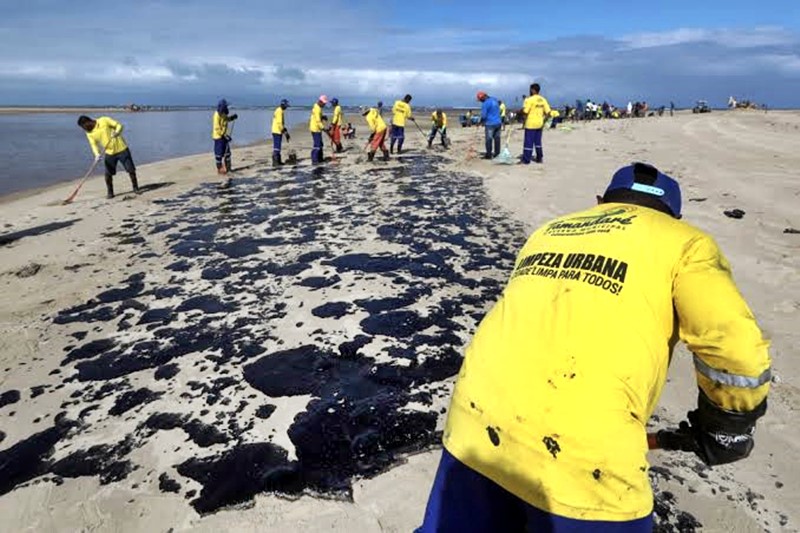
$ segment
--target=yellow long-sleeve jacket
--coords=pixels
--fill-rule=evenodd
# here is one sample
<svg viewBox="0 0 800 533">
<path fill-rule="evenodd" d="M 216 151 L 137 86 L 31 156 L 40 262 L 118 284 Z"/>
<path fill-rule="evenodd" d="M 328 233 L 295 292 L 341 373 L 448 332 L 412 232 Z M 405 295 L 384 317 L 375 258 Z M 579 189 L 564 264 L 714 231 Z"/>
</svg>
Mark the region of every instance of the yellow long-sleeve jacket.
<svg viewBox="0 0 800 533">
<path fill-rule="evenodd" d="M 652 209 L 614 202 L 557 219 L 538 229 L 524 245 L 503 296 L 483 319 L 468 348 L 455 387 L 444 435 L 445 448 L 462 462 L 539 509 L 575 519 L 622 521 L 644 517 L 653 510 L 653 498 L 648 477 L 646 425 L 664 387 L 672 349 L 679 337 L 694 354 L 697 383 L 710 400 L 723 410 L 751 412 L 766 398 L 770 380 L 768 347 L 752 314 L 733 281 L 729 264 L 709 235 L 687 224 Z"/>
<path fill-rule="evenodd" d="M 526 116 L 524 127 L 526 129 L 539 129 L 543 128 L 545 122 L 551 113 L 551 108 L 547 100 L 543 96 L 536 94 L 525 99 L 523 107 L 523 112 Z"/>
<path fill-rule="evenodd" d="M 384 120 L 380 114 L 377 108 L 370 108 L 370 109 L 366 116 L 366 121 L 371 132 L 375 133 L 379 133 L 386 130 L 387 126 Z"/>
<path fill-rule="evenodd" d="M 99 155 L 101 149 L 105 148 L 104 154 L 108 155 L 114 155 L 122 152 L 128 148 L 127 144 L 121 134 L 124 129 L 123 125 L 109 117 L 105 116 L 100 116 L 95 121 L 96 125 L 92 131 L 86 133 L 87 138 L 91 149 L 95 157 Z M 116 138 L 111 138 L 114 133 L 118 134 Z"/>
<path fill-rule="evenodd" d="M 282 134 L 285 128 L 284 123 L 284 109 L 278 106 L 273 113 L 273 117 L 271 131 L 274 134 Z"/>
<path fill-rule="evenodd" d="M 340 126 L 343 122 L 343 115 L 341 105 L 335 105 L 333 112 L 333 116 L 331 122 L 332 125 L 336 126 Z"/>
<path fill-rule="evenodd" d="M 399 127 L 404 127 L 406 123 L 406 120 L 412 117 L 412 109 L 409 104 L 402 100 L 397 100 L 394 104 L 392 108 L 393 115 L 392 124 Z"/>
<path fill-rule="evenodd" d="M 212 125 L 212 139 L 217 140 L 222 138 L 228 134 L 228 130 L 230 121 L 227 115 L 220 114 L 219 112 L 215 111 L 213 116 Z"/>
<path fill-rule="evenodd" d="M 431 116 L 432 123 L 434 127 L 441 128 L 447 128 L 447 117 L 446 113 L 442 112 L 441 115 L 441 121 L 437 115 L 437 112 L 434 111 Z"/>
<path fill-rule="evenodd" d="M 322 120 L 322 108 L 317 101 L 313 107 L 310 115 L 309 126 L 309 131 L 313 133 L 318 133 L 323 131 L 324 127 Z"/>
<path fill-rule="evenodd" d="M 506 115 L 507 108 L 505 103 L 503 102 L 502 101 L 499 105 L 500 112 L 501 118 L 504 118 Z"/>
</svg>

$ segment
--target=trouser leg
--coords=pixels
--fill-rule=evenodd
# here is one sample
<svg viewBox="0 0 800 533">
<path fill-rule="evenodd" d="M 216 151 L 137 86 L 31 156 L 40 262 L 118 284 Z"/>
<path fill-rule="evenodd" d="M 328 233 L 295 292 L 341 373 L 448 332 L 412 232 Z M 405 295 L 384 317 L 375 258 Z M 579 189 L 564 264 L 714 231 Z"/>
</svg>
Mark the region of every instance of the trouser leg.
<svg viewBox="0 0 800 533">
<path fill-rule="evenodd" d="M 117 164 L 118 160 L 118 156 L 105 154 L 104 156 L 105 180 L 107 191 L 107 198 L 114 198 L 113 177 L 116 173 Z"/>
<path fill-rule="evenodd" d="M 542 134 L 542 129 L 534 130 L 534 145 L 536 156 L 535 162 L 539 163 L 543 163 Z"/>
<path fill-rule="evenodd" d="M 522 501 L 492 481 L 463 464 L 444 449 L 435 477 L 425 512 L 424 521 L 416 533 L 450 532 L 471 533 L 495 531 L 520 532 L 525 530 L 525 507 Z"/>
<path fill-rule="evenodd" d="M 500 154 L 501 138 L 501 133 L 502 125 L 498 125 L 493 127 L 493 143 L 494 145 L 493 156 L 496 157 Z"/>
<path fill-rule="evenodd" d="M 131 182 L 132 190 L 137 193 L 139 192 L 139 188 L 135 165 L 129 148 L 127 149 L 118 155 L 118 161 L 122 164 L 129 176 Z"/>
<path fill-rule="evenodd" d="M 273 144 L 272 161 L 273 166 L 278 166 L 282 165 L 281 155 L 283 134 L 277 134 L 273 133 L 272 136 L 273 140 Z"/>
<path fill-rule="evenodd" d="M 113 181 L 113 176 L 106 174 L 105 177 L 105 182 L 107 190 L 107 198 L 113 198 L 114 196 Z"/>
<path fill-rule="evenodd" d="M 214 139 L 214 151 L 215 161 L 216 167 L 219 173 L 223 174 L 227 172 L 227 168 L 224 164 L 224 162 L 227 150 L 227 143 L 225 139 L 221 138 L 222 139 Z"/>
<path fill-rule="evenodd" d="M 534 130 L 529 129 L 525 129 L 524 132 L 523 150 L 522 157 L 522 162 L 525 164 L 529 164 L 532 160 L 534 141 Z"/>
<path fill-rule="evenodd" d="M 485 126 L 485 152 L 484 159 L 491 159 L 492 155 L 492 140 L 493 138 L 492 127 L 488 126 Z"/>
<path fill-rule="evenodd" d="M 321 163 L 323 159 L 322 134 L 321 132 L 313 132 L 312 135 L 313 142 L 313 146 L 311 154 L 312 163 Z"/>
<path fill-rule="evenodd" d="M 379 143 L 378 145 L 382 152 L 384 161 L 389 161 L 389 155 L 390 151 L 386 148 L 385 144 L 386 132 L 385 130 L 379 134 Z"/>
<path fill-rule="evenodd" d="M 343 151 L 343 148 L 341 142 L 341 125 L 334 125 L 332 129 L 332 140 L 335 147 L 336 152 L 339 153 Z"/>
</svg>

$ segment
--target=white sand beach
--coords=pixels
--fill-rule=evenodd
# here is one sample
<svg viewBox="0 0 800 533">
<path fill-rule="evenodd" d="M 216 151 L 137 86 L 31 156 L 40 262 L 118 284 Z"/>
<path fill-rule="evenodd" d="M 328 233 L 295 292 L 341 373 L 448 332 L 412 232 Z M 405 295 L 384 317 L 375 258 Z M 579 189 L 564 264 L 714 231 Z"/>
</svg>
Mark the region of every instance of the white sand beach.
<svg viewBox="0 0 800 533">
<path fill-rule="evenodd" d="M 679 180 L 684 194 L 684 219 L 713 235 L 733 266 L 735 279 L 771 343 L 774 375 L 767 414 L 759 423 L 753 455 L 740 463 L 708 469 L 686 453 L 650 452 L 658 513 L 677 530 L 743 532 L 800 530 L 800 360 L 800 233 L 800 199 L 800 111 L 716 111 L 709 114 L 578 123 L 544 133 L 545 165 L 502 165 L 465 155 L 483 151 L 483 131 L 450 122 L 451 150 L 427 149 L 420 132 L 406 128 L 408 152 L 386 164 L 363 161 L 366 126 L 358 122 L 358 137 L 320 169 L 309 166 L 310 135 L 298 127 L 286 149 L 297 149 L 300 165 L 271 169 L 269 144 L 234 149 L 234 186 L 218 191 L 212 153 L 143 165 L 138 172 L 144 195 L 132 195 L 124 172 L 115 178 L 116 198 L 106 201 L 102 176 L 93 177 L 70 206 L 59 205 L 76 183 L 60 185 L 0 201 L 0 456 L 15 462 L 0 466 L 0 531 L 275 531 L 408 532 L 419 526 L 439 456 L 438 440 L 459 358 L 479 319 L 500 293 L 526 235 L 550 218 L 592 205 L 616 169 L 633 161 L 647 161 Z M 676 425 L 697 400 L 691 356 L 683 347 L 677 352 L 652 429 Z M 522 132 L 511 126 L 511 153 L 520 152 Z M 746 212 L 740 220 L 723 214 L 734 208 Z"/>
</svg>

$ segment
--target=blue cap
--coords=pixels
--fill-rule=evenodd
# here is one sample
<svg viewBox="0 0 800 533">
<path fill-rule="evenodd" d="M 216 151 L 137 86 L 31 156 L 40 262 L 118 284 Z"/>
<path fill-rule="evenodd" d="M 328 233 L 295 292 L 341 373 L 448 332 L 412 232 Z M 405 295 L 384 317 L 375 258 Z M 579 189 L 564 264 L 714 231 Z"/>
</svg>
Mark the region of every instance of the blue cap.
<svg viewBox="0 0 800 533">
<path fill-rule="evenodd" d="M 280 101 L 280 105 L 283 106 L 289 107 L 289 101 L 287 99 L 283 99 Z"/>
<path fill-rule="evenodd" d="M 332 97 L 331 104 L 334 105 L 338 105 L 339 101 L 337 100 L 339 99 L 334 97 L 333 99 Z"/>
<path fill-rule="evenodd" d="M 383 103 L 382 101 L 378 101 L 377 103 L 377 107 L 379 108 L 383 107 Z"/>
<path fill-rule="evenodd" d="M 670 211 L 676 217 L 680 218 L 682 204 L 680 187 L 675 179 L 659 171 L 655 167 L 642 163 L 635 163 L 617 170 L 606 190 L 606 194 L 614 190 L 625 189 L 636 191 L 657 197 Z"/>
</svg>

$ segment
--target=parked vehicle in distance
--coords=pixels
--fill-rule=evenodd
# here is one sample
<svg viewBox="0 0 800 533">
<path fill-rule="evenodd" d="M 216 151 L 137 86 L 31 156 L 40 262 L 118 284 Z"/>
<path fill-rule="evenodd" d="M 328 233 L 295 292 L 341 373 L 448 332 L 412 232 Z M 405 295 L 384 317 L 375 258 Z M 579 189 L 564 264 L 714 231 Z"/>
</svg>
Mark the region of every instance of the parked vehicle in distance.
<svg viewBox="0 0 800 533">
<path fill-rule="evenodd" d="M 698 100 L 695 106 L 693 107 L 692 112 L 696 114 L 697 113 L 706 113 L 711 112 L 711 108 L 708 105 L 707 101 L 703 100 Z"/>
</svg>

